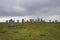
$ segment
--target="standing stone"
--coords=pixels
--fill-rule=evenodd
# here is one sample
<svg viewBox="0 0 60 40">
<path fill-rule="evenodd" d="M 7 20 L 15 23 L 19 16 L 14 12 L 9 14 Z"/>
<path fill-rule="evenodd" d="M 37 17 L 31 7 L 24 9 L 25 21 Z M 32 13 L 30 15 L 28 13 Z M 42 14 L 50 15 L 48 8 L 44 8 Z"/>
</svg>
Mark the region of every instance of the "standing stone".
<svg viewBox="0 0 60 40">
<path fill-rule="evenodd" d="M 22 23 L 24 23 L 24 19 L 22 19 Z"/>
<path fill-rule="evenodd" d="M 28 23 L 29 21 L 28 20 L 24 23 Z"/>
<path fill-rule="evenodd" d="M 42 18 L 41 17 L 41 22 L 43 22 Z"/>
<path fill-rule="evenodd" d="M 13 22 L 14 23 L 15 23 L 14 19 Z"/>
<path fill-rule="evenodd" d="M 19 23 L 19 20 L 17 20 L 17 23 Z"/>
<path fill-rule="evenodd" d="M 8 23 L 8 20 L 6 20 L 6 23 Z"/>
<path fill-rule="evenodd" d="M 32 23 L 32 19 L 30 19 L 31 24 Z"/>
<path fill-rule="evenodd" d="M 14 22 L 11 18 L 9 21 L 9 27 L 13 27 L 14 26 Z"/>
<path fill-rule="evenodd" d="M 37 22 L 37 20 L 36 18 L 34 22 Z"/>
<path fill-rule="evenodd" d="M 48 21 L 51 22 L 51 20 Z"/>
<path fill-rule="evenodd" d="M 32 23 L 34 23 L 34 19 L 32 19 Z"/>
<path fill-rule="evenodd" d="M 34 21 L 34 19 L 30 19 L 30 22 L 33 23 Z"/>
<path fill-rule="evenodd" d="M 57 22 L 57 20 L 54 21 Z"/>
<path fill-rule="evenodd" d="M 37 21 L 40 22 L 40 18 L 39 17 Z"/>
<path fill-rule="evenodd" d="M 51 22 L 54 23 L 54 21 Z"/>
</svg>

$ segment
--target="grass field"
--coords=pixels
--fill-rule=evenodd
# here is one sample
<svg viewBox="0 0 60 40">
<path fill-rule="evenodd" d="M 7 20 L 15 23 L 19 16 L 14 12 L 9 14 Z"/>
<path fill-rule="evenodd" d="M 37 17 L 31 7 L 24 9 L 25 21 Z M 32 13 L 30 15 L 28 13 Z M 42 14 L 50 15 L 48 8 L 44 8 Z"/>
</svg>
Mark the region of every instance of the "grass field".
<svg viewBox="0 0 60 40">
<path fill-rule="evenodd" d="M 19 23 L 16 23 L 14 27 L 8 27 L 8 24 L 2 23 L 0 23 L 0 40 L 60 40 L 60 23 L 27 23 L 23 24 Z"/>
</svg>

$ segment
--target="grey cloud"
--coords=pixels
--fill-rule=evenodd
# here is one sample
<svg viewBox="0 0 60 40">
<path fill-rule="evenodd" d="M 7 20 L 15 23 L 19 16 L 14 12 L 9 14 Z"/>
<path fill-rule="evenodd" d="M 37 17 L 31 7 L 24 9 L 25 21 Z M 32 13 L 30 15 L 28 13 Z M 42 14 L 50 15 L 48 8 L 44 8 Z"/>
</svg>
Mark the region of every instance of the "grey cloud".
<svg viewBox="0 0 60 40">
<path fill-rule="evenodd" d="M 47 15 L 60 15 L 60 0 L 0 0 L 0 16 L 26 16 L 33 15 L 34 16 L 35 15 L 37 16 L 44 15 L 42 16 Z"/>
</svg>

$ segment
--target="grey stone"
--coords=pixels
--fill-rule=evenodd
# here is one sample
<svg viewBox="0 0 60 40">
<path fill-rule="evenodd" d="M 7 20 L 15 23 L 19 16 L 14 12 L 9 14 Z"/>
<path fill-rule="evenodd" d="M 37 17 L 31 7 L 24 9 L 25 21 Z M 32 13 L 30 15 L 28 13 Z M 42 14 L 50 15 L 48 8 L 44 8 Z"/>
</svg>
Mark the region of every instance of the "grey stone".
<svg viewBox="0 0 60 40">
<path fill-rule="evenodd" d="M 24 23 L 24 19 L 22 19 L 22 23 Z"/>
<path fill-rule="evenodd" d="M 14 21 L 11 19 L 10 18 L 8 25 L 9 27 L 13 27 L 14 25 Z"/>
<path fill-rule="evenodd" d="M 19 20 L 17 20 L 17 23 L 19 23 Z"/>
</svg>

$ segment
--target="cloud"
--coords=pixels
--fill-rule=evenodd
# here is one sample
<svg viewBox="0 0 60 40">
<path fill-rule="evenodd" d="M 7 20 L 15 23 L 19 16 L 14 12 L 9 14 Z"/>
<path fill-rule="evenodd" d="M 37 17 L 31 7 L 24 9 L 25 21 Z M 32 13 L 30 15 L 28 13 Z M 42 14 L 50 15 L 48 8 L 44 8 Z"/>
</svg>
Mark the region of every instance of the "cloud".
<svg viewBox="0 0 60 40">
<path fill-rule="evenodd" d="M 60 0 L 0 0 L 0 16 L 45 16 L 56 15 L 60 15 Z"/>
</svg>

